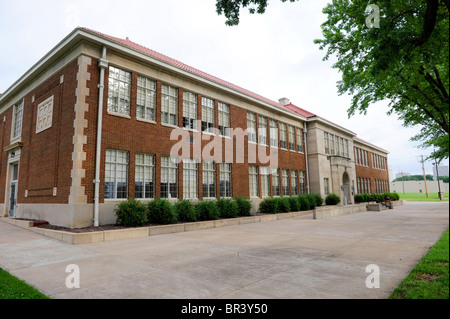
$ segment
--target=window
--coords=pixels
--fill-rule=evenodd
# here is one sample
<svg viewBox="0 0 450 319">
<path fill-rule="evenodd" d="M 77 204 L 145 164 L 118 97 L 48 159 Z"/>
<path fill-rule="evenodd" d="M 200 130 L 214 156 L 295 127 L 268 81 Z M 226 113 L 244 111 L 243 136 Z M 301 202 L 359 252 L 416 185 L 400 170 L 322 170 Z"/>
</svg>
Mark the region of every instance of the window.
<svg viewBox="0 0 450 319">
<path fill-rule="evenodd" d="M 171 158 L 167 156 L 163 156 L 161 159 L 161 198 L 178 198 L 178 177 L 177 160 Z"/>
<path fill-rule="evenodd" d="M 129 116 L 130 114 L 130 103 L 131 81 L 131 73 L 122 70 L 111 66 L 109 68 L 108 97 L 108 103 L 107 110 L 110 112 L 116 113 Z"/>
<path fill-rule="evenodd" d="M 291 170 L 291 184 L 292 196 L 298 195 L 298 186 L 297 171 L 295 170 Z"/>
<path fill-rule="evenodd" d="M 21 136 L 22 125 L 23 113 L 23 106 L 24 104 L 23 100 L 15 105 L 14 104 L 13 111 L 13 119 L 12 124 L 13 122 L 12 137 L 13 139 Z"/>
<path fill-rule="evenodd" d="M 299 128 L 297 128 L 297 148 L 298 152 L 304 153 L 303 152 L 303 130 Z"/>
<path fill-rule="evenodd" d="M 257 142 L 256 137 L 256 117 L 255 113 L 247 112 L 247 126 L 248 142 L 252 142 L 256 143 Z"/>
<path fill-rule="evenodd" d="M 135 165 L 135 198 L 140 199 L 154 198 L 154 189 L 155 176 L 154 172 L 155 164 L 155 159 L 154 155 L 144 154 L 136 154 Z"/>
<path fill-rule="evenodd" d="M 233 166 L 229 163 L 220 163 L 220 197 L 224 198 L 233 196 L 232 195 L 231 172 L 231 167 Z"/>
<path fill-rule="evenodd" d="M 329 183 L 329 178 L 324 178 L 324 192 L 325 196 L 329 195 L 330 194 Z"/>
<path fill-rule="evenodd" d="M 162 85 L 161 90 L 161 123 L 166 124 L 177 126 L 178 124 L 178 91 L 176 88 L 166 85 Z"/>
<path fill-rule="evenodd" d="M 289 196 L 290 194 L 289 176 L 289 170 L 285 169 L 282 169 L 282 188 L 283 196 Z"/>
<path fill-rule="evenodd" d="M 306 193 L 305 180 L 305 171 L 300 171 L 299 175 L 300 183 L 300 190 L 301 194 L 305 194 Z"/>
<path fill-rule="evenodd" d="M 273 147 L 278 147 L 278 126 L 277 121 L 273 120 L 270 120 L 270 145 Z"/>
<path fill-rule="evenodd" d="M 112 150 L 106 150 L 105 167 L 105 193 L 104 195 L 105 199 L 126 199 L 128 191 L 127 189 L 128 173 L 128 151 Z"/>
<path fill-rule="evenodd" d="M 189 92 L 184 91 L 183 94 L 183 127 L 187 129 L 197 130 L 197 95 L 194 94 Z"/>
<path fill-rule="evenodd" d="M 280 175 L 279 169 L 275 168 L 273 169 L 272 170 L 272 192 L 273 196 L 280 196 Z"/>
<path fill-rule="evenodd" d="M 336 154 L 335 152 L 335 148 L 337 152 L 337 146 L 335 146 L 335 139 L 334 135 L 331 135 L 330 133 L 329 138 L 330 142 L 329 149 L 329 153 L 330 155 L 334 155 Z"/>
<path fill-rule="evenodd" d="M 263 145 L 268 145 L 267 125 L 267 118 L 262 116 L 259 116 L 259 127 L 258 131 L 259 135 L 259 143 Z"/>
<path fill-rule="evenodd" d="M 293 126 L 289 126 L 288 131 L 289 129 L 289 148 L 291 151 L 295 151 L 296 150 L 295 135 L 295 128 Z"/>
<path fill-rule="evenodd" d="M 215 198 L 216 196 L 216 166 L 214 161 L 203 161 L 203 198 Z"/>
<path fill-rule="evenodd" d="M 259 193 L 258 180 L 258 170 L 257 166 L 249 166 L 249 193 L 250 197 L 257 197 Z"/>
<path fill-rule="evenodd" d="M 349 156 L 349 151 L 348 140 L 344 139 L 344 156 L 348 158 Z"/>
<path fill-rule="evenodd" d="M 222 136 L 230 136 L 230 106 L 226 104 L 219 102 L 218 104 L 218 108 L 219 134 Z"/>
<path fill-rule="evenodd" d="M 202 130 L 203 132 L 214 133 L 215 114 L 214 109 L 215 111 L 214 101 L 208 98 L 202 97 Z"/>
<path fill-rule="evenodd" d="M 183 159 L 183 199 L 194 199 L 198 198 L 198 165 L 196 160 L 192 159 Z"/>
<path fill-rule="evenodd" d="M 269 167 L 260 167 L 261 181 L 261 193 L 262 197 L 266 197 L 270 196 L 270 172 Z"/>
<path fill-rule="evenodd" d="M 146 120 L 155 121 L 156 96 L 156 85 L 155 81 L 152 81 L 142 76 L 138 76 L 137 83 L 137 93 L 136 116 L 137 118 Z"/>
<path fill-rule="evenodd" d="M 287 133 L 286 124 L 282 123 L 280 123 L 280 148 L 285 149 L 287 149 Z"/>
<path fill-rule="evenodd" d="M 329 135 L 326 131 L 324 134 L 324 140 L 325 152 L 326 154 L 330 154 L 329 141 Z"/>
</svg>

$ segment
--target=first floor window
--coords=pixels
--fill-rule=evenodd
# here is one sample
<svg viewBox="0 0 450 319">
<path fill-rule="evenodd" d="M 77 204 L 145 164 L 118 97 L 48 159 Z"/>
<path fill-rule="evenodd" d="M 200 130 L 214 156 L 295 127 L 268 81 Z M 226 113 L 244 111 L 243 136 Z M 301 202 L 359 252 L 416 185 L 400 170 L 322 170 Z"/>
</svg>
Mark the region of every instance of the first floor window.
<svg viewBox="0 0 450 319">
<path fill-rule="evenodd" d="M 203 184 L 203 198 L 215 198 L 216 196 L 216 165 L 214 161 L 203 161 L 203 170 L 202 174 Z"/>
<path fill-rule="evenodd" d="M 300 183 L 300 190 L 301 194 L 302 194 L 306 193 L 305 180 L 305 171 L 300 171 L 299 175 Z"/>
<path fill-rule="evenodd" d="M 262 197 L 269 197 L 270 195 L 270 171 L 269 167 L 260 167 L 261 183 L 261 193 Z"/>
<path fill-rule="evenodd" d="M 289 172 L 287 169 L 283 169 L 282 172 L 282 184 L 283 196 L 288 196 L 290 195 L 289 178 Z"/>
<path fill-rule="evenodd" d="M 229 163 L 220 163 L 220 197 L 224 198 L 233 196 L 232 195 L 231 172 L 231 164 Z"/>
<path fill-rule="evenodd" d="M 112 150 L 106 150 L 105 167 L 105 199 L 126 199 L 128 191 L 127 183 L 128 179 L 128 151 Z"/>
<path fill-rule="evenodd" d="M 249 193 L 250 197 L 257 197 L 258 195 L 258 167 L 256 166 L 249 166 Z"/>
<path fill-rule="evenodd" d="M 298 195 L 298 186 L 297 171 L 295 170 L 291 170 L 291 186 L 292 194 L 293 196 Z"/>
<path fill-rule="evenodd" d="M 280 196 L 280 182 L 279 169 L 273 169 L 272 172 L 272 190 L 273 196 Z"/>
<path fill-rule="evenodd" d="M 193 199 L 198 198 L 198 165 L 196 160 L 192 159 L 183 159 L 183 199 Z"/>
<path fill-rule="evenodd" d="M 325 195 L 329 195 L 329 178 L 324 178 L 324 191 Z"/>
<path fill-rule="evenodd" d="M 136 154 L 135 167 L 135 198 L 140 199 L 154 198 L 154 189 L 155 176 L 154 172 L 155 164 L 155 159 L 154 155 L 146 154 Z"/>
<path fill-rule="evenodd" d="M 171 159 L 173 158 L 164 155 L 161 159 L 161 198 L 178 198 L 178 167 L 176 159 Z"/>
</svg>

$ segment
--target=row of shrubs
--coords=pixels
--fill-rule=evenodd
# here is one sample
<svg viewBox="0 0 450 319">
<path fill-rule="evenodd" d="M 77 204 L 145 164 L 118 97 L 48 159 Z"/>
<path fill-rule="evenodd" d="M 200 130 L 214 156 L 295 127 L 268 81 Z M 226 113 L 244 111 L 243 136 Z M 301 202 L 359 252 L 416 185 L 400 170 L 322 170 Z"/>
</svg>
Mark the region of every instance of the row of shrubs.
<svg viewBox="0 0 450 319">
<path fill-rule="evenodd" d="M 285 197 L 274 197 L 266 198 L 260 203 L 259 208 L 259 213 L 273 214 L 277 213 L 290 212 L 311 210 L 318 206 L 323 206 L 324 200 L 320 194 L 302 194 L 297 196 Z M 325 199 L 325 203 L 328 205 L 336 205 L 340 203 L 340 197 L 334 194 L 329 194 Z"/>
<path fill-rule="evenodd" d="M 386 197 L 388 197 L 393 201 L 398 201 L 400 198 L 398 193 L 388 193 L 376 194 L 365 193 L 361 194 L 357 194 L 354 196 L 355 202 L 355 203 L 372 202 L 378 202 L 376 203 L 384 202 Z"/>
<path fill-rule="evenodd" d="M 200 201 L 195 204 L 188 200 L 181 200 L 175 203 L 172 203 L 166 199 L 156 199 L 146 203 L 134 199 L 130 199 L 119 204 L 115 210 L 116 220 L 116 224 L 128 227 L 136 227 L 143 226 L 147 224 L 173 224 L 179 222 L 191 222 L 211 220 L 216 220 L 220 218 L 232 218 L 240 216 L 250 216 L 251 212 L 252 204 L 250 200 L 242 197 L 238 197 L 233 199 L 221 199 L 204 201 Z"/>
</svg>

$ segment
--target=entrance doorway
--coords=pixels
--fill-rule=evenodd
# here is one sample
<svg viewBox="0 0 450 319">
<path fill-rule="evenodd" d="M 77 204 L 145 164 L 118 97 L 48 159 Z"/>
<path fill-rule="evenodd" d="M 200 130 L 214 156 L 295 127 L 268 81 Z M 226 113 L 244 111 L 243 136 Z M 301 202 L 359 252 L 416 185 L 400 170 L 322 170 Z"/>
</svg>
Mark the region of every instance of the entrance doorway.
<svg viewBox="0 0 450 319">
<path fill-rule="evenodd" d="M 18 163 L 13 163 L 15 164 L 11 164 L 11 177 L 10 188 L 9 209 L 9 217 L 15 217 L 15 215 L 17 204 L 18 175 L 18 171 L 19 167 L 18 168 Z"/>
<path fill-rule="evenodd" d="M 349 176 L 347 172 L 344 172 L 343 177 L 343 185 L 344 197 L 343 204 L 346 205 L 347 205 L 351 203 L 350 194 L 351 194 L 350 189 L 350 180 Z"/>
</svg>

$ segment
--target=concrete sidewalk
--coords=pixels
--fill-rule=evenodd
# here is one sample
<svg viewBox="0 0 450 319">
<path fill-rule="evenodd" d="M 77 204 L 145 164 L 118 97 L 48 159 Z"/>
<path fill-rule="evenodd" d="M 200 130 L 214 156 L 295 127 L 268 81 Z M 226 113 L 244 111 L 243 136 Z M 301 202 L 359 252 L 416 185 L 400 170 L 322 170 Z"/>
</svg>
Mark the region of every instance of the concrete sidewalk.
<svg viewBox="0 0 450 319">
<path fill-rule="evenodd" d="M 89 299 L 112 298 L 180 298 L 185 299 L 207 298 L 247 299 L 278 298 L 386 298 L 428 251 L 447 229 L 449 222 L 449 204 L 437 202 L 417 203 L 406 202 L 404 206 L 380 212 L 368 212 L 321 220 L 313 220 L 311 215 L 270 222 L 241 225 L 126 240 L 88 244 L 75 246 L 57 241 L 6 223 L 0 220 L 0 267 L 31 284 L 52 298 L 78 298 Z M 380 270 L 380 289 L 367 289 L 366 284 L 366 266 L 376 264 Z M 80 289 L 66 287 L 66 266 L 76 264 L 80 270 Z"/>
</svg>

